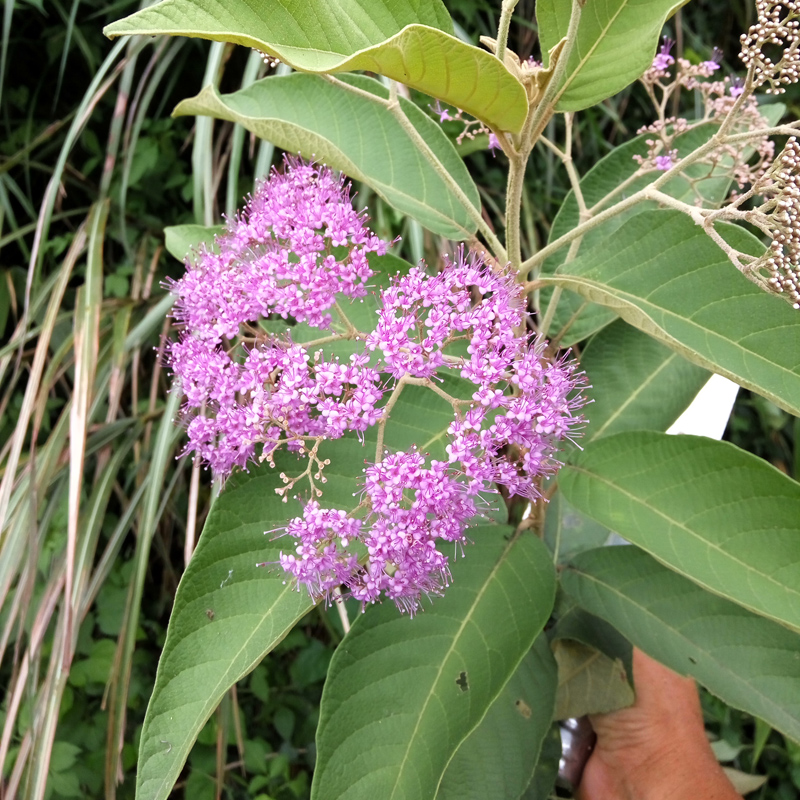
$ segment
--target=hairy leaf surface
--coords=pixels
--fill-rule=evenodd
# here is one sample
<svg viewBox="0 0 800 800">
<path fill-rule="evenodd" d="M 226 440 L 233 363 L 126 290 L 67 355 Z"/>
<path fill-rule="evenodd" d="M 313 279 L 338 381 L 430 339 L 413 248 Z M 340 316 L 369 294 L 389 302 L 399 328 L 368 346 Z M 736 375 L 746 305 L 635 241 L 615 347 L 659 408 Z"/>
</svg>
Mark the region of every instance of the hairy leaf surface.
<svg viewBox="0 0 800 800">
<path fill-rule="evenodd" d="M 195 97 L 181 102 L 175 110 L 174 115 L 205 115 L 233 121 L 284 149 L 320 161 L 370 185 L 377 193 L 400 211 L 413 217 L 434 232 L 453 239 L 465 239 L 475 232 L 476 225 L 448 184 L 433 168 L 397 120 L 386 107 L 369 99 L 371 95 L 386 100 L 389 91 L 376 80 L 360 76 L 346 76 L 343 80 L 363 93 L 355 94 L 318 76 L 293 74 L 266 78 L 238 92 L 221 96 L 210 85 Z M 401 105 L 408 118 L 476 210 L 480 207 L 478 192 L 463 162 L 439 125 L 408 101 L 401 99 Z"/>
<path fill-rule="evenodd" d="M 646 133 L 614 149 L 583 176 L 580 186 L 587 208 L 596 214 L 653 182 L 662 173 L 652 170 L 634 178 L 639 165 L 634 157 L 646 157 L 648 150 Z M 660 188 L 664 193 L 690 204 L 701 198 L 705 207 L 716 207 L 724 200 L 730 190 L 730 157 L 722 156 L 714 167 L 699 161 L 686 168 L 685 174 L 672 179 Z M 561 296 L 551 327 L 552 332 L 561 332 L 561 344 L 568 346 L 586 338 L 611 322 L 617 316 L 611 309 L 596 305 L 570 291 Z M 589 231 L 582 239 L 577 255 L 585 255 L 594 249 L 613 246 L 611 237 L 633 215 L 657 208 L 653 201 L 644 201 Z M 570 191 L 554 219 L 549 238 L 550 245 L 578 225 L 580 220 L 577 200 L 574 192 Z M 685 157 L 707 142 L 719 127 L 713 124 L 703 124 L 677 136 L 674 143 L 680 158 Z M 760 111 L 767 124 L 776 125 L 786 111 L 784 104 L 777 103 L 762 107 Z M 552 273 L 565 261 L 569 248 L 563 247 L 544 262 L 543 272 Z M 551 290 L 543 288 L 542 297 L 545 302 L 549 301 Z M 750 158 L 747 150 L 744 158 Z"/>
<path fill-rule="evenodd" d="M 555 586 L 553 565 L 546 547 L 530 532 L 513 538 L 508 527 L 489 526 L 472 529 L 468 554 L 453 565 L 453 581 L 445 595 L 412 619 L 402 615 L 388 602 L 359 618 L 334 655 L 323 695 L 317 740 L 318 756 L 311 797 L 332 800 L 343 798 L 378 797 L 388 800 L 434 797 L 447 765 L 464 739 L 479 724 L 542 629 L 552 609 Z"/>
<path fill-rule="evenodd" d="M 301 71 L 323 73 L 365 70 L 381 74 L 453 105 L 504 131 L 518 132 L 526 118 L 528 104 L 525 89 L 500 61 L 488 52 L 468 44 L 452 35 L 452 22 L 441 0 L 372 0 L 368 3 L 346 0 L 228 0 L 224 4 L 210 0 L 165 0 L 106 27 L 106 36 L 168 34 L 232 42 L 264 52 Z"/>
<path fill-rule="evenodd" d="M 679 436 L 645 432 L 631 432 L 598 439 L 560 473 L 560 490 L 579 510 L 611 528 L 661 561 L 705 588 L 755 612 L 800 630 L 800 485 L 764 461 L 732 445 L 703 437 Z"/>
<path fill-rule="evenodd" d="M 618 319 L 594 336 L 581 356 L 581 365 L 588 375 L 593 401 L 583 411 L 587 419 L 582 445 L 591 440 L 626 430 L 645 430 L 666 431 L 688 406 L 709 378 L 709 373 L 651 337 Z"/>
<path fill-rule="evenodd" d="M 690 675 L 727 703 L 763 719 L 792 738 L 800 741 L 800 635 L 708 592 L 664 567 L 636 547 L 622 546 L 582 553 L 562 575 L 562 585 L 582 605 L 612 624 L 642 650 L 681 674 Z"/>
<path fill-rule="evenodd" d="M 665 20 L 689 0 L 595 0 L 588 2 L 575 1 L 583 8 L 575 42 L 558 96 L 558 111 L 578 111 L 589 107 L 617 93 L 640 77 L 652 62 Z M 543 54 L 547 54 L 567 34 L 573 5 L 572 0 L 537 0 L 536 13 Z"/>
<path fill-rule="evenodd" d="M 618 313 L 625 321 L 661 341 L 691 362 L 725 376 L 737 383 L 764 396 L 791 413 L 800 415 L 800 317 L 784 300 L 764 292 L 740 274 L 716 244 L 682 212 L 671 210 L 645 211 L 626 222 L 613 237 L 613 246 L 598 248 L 559 268 L 556 274 L 548 279 Z M 753 236 L 739 227 L 727 225 L 718 228 L 733 247 L 753 255 L 763 252 L 763 245 Z"/>
<path fill-rule="evenodd" d="M 435 800 L 485 800 L 490 797 L 519 797 L 531 781 L 539 761 L 544 740 L 550 730 L 557 682 L 556 666 L 546 636 L 542 633 L 516 670 L 479 725 L 460 746 L 447 768 Z"/>
</svg>

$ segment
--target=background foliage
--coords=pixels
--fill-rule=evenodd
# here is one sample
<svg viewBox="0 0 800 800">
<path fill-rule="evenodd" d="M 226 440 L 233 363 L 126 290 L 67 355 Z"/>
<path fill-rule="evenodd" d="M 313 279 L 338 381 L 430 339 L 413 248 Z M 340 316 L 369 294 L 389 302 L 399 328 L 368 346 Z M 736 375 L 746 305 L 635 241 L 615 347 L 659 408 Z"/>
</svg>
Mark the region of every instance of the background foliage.
<svg viewBox="0 0 800 800">
<path fill-rule="evenodd" d="M 268 68 L 246 49 L 183 39 L 109 43 L 101 27 L 138 7 L 128 0 L 108 4 L 93 0 L 7 0 L 4 7 L 0 59 L 0 435 L 0 687 L 0 763 L 8 796 L 132 797 L 138 738 L 177 584 L 215 495 L 206 474 L 181 457 L 181 431 L 171 423 L 177 407 L 160 360 L 161 337 L 169 332 L 163 282 L 183 269 L 164 249 L 163 228 L 168 225 L 217 222 L 221 213 L 231 213 L 274 159 L 273 148 L 235 126 L 200 117 L 168 118 L 173 106 L 212 80 L 225 92 L 247 85 Z M 314 739 L 322 682 L 342 631 L 337 613 L 319 607 L 310 612 L 262 664 L 230 693 L 203 731 L 175 790 L 176 797 L 307 798 L 315 756 Z M 800 749 L 764 724 L 706 695 L 703 703 L 719 759 L 770 778 L 756 798 L 791 798 L 800 790 Z M 764 399 L 742 391 L 726 437 L 798 478 L 797 420 Z M 719 45 L 733 64 L 740 34 L 753 19 L 749 0 L 695 0 L 668 24 L 683 53 Z M 650 108 L 636 86 L 580 115 L 575 154 L 581 173 L 648 121 Z M 522 236 L 540 243 L 568 190 L 566 178 L 552 153 L 537 151 L 527 175 Z M 439 251 L 436 239 L 398 214 L 361 186 L 357 203 L 369 206 L 375 229 L 384 238 L 403 235 L 399 253 L 412 260 Z M 498 228 L 504 173 L 481 140 L 464 140 L 462 153 Z M 481 0 L 451 0 L 447 4 L 461 30 L 494 36 L 499 4 Z M 520 0 L 511 47 L 523 57 L 538 53 L 532 0 Z M 797 95 L 786 96 L 791 114 L 798 117 Z M 446 122 L 443 130 L 454 138 L 460 127 Z M 85 442 L 70 458 L 69 441 Z"/>
</svg>

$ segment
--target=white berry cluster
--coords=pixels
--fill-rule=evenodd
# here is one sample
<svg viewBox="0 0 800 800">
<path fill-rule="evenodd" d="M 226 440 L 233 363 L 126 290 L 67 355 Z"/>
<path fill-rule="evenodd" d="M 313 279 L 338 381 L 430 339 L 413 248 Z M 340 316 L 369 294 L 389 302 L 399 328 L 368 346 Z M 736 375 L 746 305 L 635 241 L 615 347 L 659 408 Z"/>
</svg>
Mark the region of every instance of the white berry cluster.
<svg viewBox="0 0 800 800">
<path fill-rule="evenodd" d="M 753 69 L 753 83 L 756 88 L 768 83 L 766 93 L 779 94 L 785 92 L 785 86 L 800 81 L 800 0 L 756 0 L 757 21 L 741 39 L 742 47 L 740 57 L 746 66 Z M 765 46 L 768 51 L 777 50 L 780 54 L 775 53 L 771 56 L 764 52 Z"/>
<path fill-rule="evenodd" d="M 767 200 L 766 207 L 771 209 L 769 216 L 769 232 L 772 242 L 761 265 L 769 272 L 768 283 L 776 293 L 786 293 L 794 308 L 800 310 L 800 214 L 800 144 L 795 137 L 791 137 L 768 175 L 769 185 L 763 192 Z"/>
</svg>

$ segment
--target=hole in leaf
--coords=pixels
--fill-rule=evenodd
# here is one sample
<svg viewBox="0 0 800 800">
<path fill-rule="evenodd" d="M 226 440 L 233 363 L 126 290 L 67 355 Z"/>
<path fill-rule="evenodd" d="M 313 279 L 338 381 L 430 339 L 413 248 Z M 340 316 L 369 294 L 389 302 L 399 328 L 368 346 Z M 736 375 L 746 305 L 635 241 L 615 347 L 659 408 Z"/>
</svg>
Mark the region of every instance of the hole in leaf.
<svg viewBox="0 0 800 800">
<path fill-rule="evenodd" d="M 530 706 L 521 699 L 515 700 L 515 706 L 517 710 L 524 719 L 530 719 L 532 714 L 532 710 Z"/>
<path fill-rule="evenodd" d="M 469 690 L 469 685 L 466 671 L 462 671 L 459 676 L 456 680 L 456 684 L 457 684 L 463 693 Z"/>
</svg>

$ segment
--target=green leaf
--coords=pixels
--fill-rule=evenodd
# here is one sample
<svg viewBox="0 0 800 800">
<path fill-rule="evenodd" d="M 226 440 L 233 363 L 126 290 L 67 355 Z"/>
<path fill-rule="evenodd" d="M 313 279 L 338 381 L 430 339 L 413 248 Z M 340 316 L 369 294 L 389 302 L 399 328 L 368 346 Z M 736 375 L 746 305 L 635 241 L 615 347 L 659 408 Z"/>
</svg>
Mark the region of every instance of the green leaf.
<svg viewBox="0 0 800 800">
<path fill-rule="evenodd" d="M 424 387 L 406 386 L 391 413 L 390 421 L 386 427 L 385 445 L 391 450 L 406 450 L 415 445 L 423 452 L 436 459 L 447 460 L 448 456 L 445 448 L 449 441 L 447 429 L 454 419 L 453 407 L 445 400 Z M 445 374 L 437 377 L 441 387 L 452 396 L 463 398 L 472 396 L 475 385 L 459 377 Z M 374 441 L 374 435 L 372 430 L 366 434 L 368 441 Z"/>
<path fill-rule="evenodd" d="M 448 766 L 436 795 L 436 800 L 484 800 L 491 797 L 518 798 L 532 780 L 544 741 L 551 728 L 557 678 L 556 665 L 545 635 L 540 635 L 481 722 L 461 745 Z"/>
<path fill-rule="evenodd" d="M 274 470 L 263 464 L 231 477 L 208 518 L 194 554 L 179 585 L 156 678 L 156 684 L 147 710 L 140 747 L 137 787 L 138 800 L 154 800 L 168 797 L 198 733 L 230 687 L 251 671 L 313 605 L 306 592 L 297 592 L 277 567 L 257 568 L 257 563 L 275 563 L 286 542 L 263 534 L 280 527 L 302 511 L 297 499 L 282 504 L 274 489 L 283 485 L 278 474 L 298 475 L 306 464 L 288 453 L 279 453 Z M 328 444 L 324 454 L 333 461 L 326 469 L 325 502 L 332 506 L 353 507 L 354 476 L 360 474 L 365 452 L 356 440 L 342 440 Z"/>
<path fill-rule="evenodd" d="M 629 195 L 651 184 L 662 173 L 652 170 L 634 179 L 634 175 L 640 167 L 634 156 L 647 156 L 649 135 L 644 134 L 618 147 L 598 162 L 581 180 L 581 191 L 587 207 L 598 213 L 623 198 L 623 192 Z M 700 162 L 690 165 L 685 175 L 673 178 L 662 188 L 663 192 L 684 202 L 693 203 L 699 196 L 707 207 L 716 207 L 724 200 L 730 189 L 729 165 L 723 158 L 716 167 Z M 569 346 L 588 337 L 609 323 L 617 316 L 612 310 L 594 304 L 569 291 L 561 297 L 552 325 L 552 331 L 562 331 L 561 345 Z M 657 207 L 654 202 L 645 201 L 610 219 L 584 236 L 578 254 L 585 255 L 597 249 L 602 250 L 609 246 L 616 231 L 631 217 Z M 551 244 L 578 225 L 580 220 L 578 205 L 574 192 L 570 191 L 555 218 L 548 239 Z M 703 124 L 676 137 L 675 146 L 681 157 L 685 157 L 707 142 L 719 127 L 713 124 Z M 566 259 L 568 248 L 564 247 L 545 261 L 542 272 L 551 275 Z M 762 112 L 775 124 L 786 109 L 777 103 Z M 543 301 L 548 302 L 551 290 L 543 289 Z"/>
<path fill-rule="evenodd" d="M 611 712 L 632 705 L 634 698 L 633 690 L 629 684 L 625 669 L 620 659 L 613 659 L 591 646 L 567 639 L 558 639 L 553 644 L 553 653 L 558 666 L 558 687 L 554 717 L 558 720 L 581 717 L 590 714 Z"/>
<path fill-rule="evenodd" d="M 723 772 L 733 785 L 735 790 L 741 795 L 745 795 L 757 790 L 767 783 L 769 777 L 747 773 L 730 767 L 723 767 Z"/>
<path fill-rule="evenodd" d="M 629 681 L 632 685 L 633 668 L 632 663 L 632 645 L 613 626 L 582 608 L 574 603 L 571 598 L 563 593 L 557 598 L 555 613 L 558 618 L 554 627 L 548 632 L 551 642 L 563 639 L 573 640 L 603 653 L 611 659 L 621 661 Z"/>
<path fill-rule="evenodd" d="M 224 226 L 220 225 L 208 227 L 195 224 L 185 224 L 187 225 L 170 226 L 164 227 L 165 241 L 165 248 L 173 257 L 182 262 L 191 257 L 192 253 L 198 249 L 200 245 L 205 245 L 212 250 L 215 245 L 215 236 L 220 235 L 224 230 Z"/>
<path fill-rule="evenodd" d="M 618 319 L 594 336 L 581 356 L 581 366 L 586 372 L 592 388 L 590 392 L 593 401 L 583 412 L 587 420 L 582 444 L 604 436 L 628 430 L 645 430 L 666 431 L 688 406 L 710 377 L 707 371 L 689 362 L 656 340 Z"/>
<path fill-rule="evenodd" d="M 539 758 L 533 777 L 525 792 L 521 795 L 521 800 L 541 800 L 552 797 L 562 752 L 562 744 L 559 725 L 554 723 L 550 728 L 543 741 Z"/>
<path fill-rule="evenodd" d="M 566 465 L 558 477 L 561 491 L 577 508 L 644 549 L 664 563 L 700 585 L 751 610 L 800 630 L 800 485 L 764 461 L 732 445 L 702 437 L 680 436 L 634 431 L 592 441 L 574 463 Z"/>
<path fill-rule="evenodd" d="M 689 0 L 606 0 L 602 2 L 588 2 L 576 0 L 583 7 L 576 38 L 557 98 L 557 111 L 578 111 L 589 107 L 617 93 L 640 77 L 652 63 L 665 20 Z M 541 47 L 547 68 L 547 55 L 567 33 L 573 4 L 572 0 L 537 0 L 536 11 Z"/>
<path fill-rule="evenodd" d="M 596 550 L 579 555 L 572 566 L 562 573 L 562 585 L 582 605 L 612 624 L 643 651 L 681 674 L 691 675 L 725 702 L 763 719 L 795 740 L 800 740 L 800 636 L 784 628 L 707 592 L 659 564 L 637 548 L 622 546 Z"/>
<path fill-rule="evenodd" d="M 497 58 L 488 52 L 465 43 L 452 35 L 452 22 L 441 0 L 370 0 L 369 4 L 352 0 L 306 0 L 302 5 L 281 0 L 226 0 L 225 4 L 207 0 L 166 0 L 105 27 L 107 37 L 136 34 L 189 36 L 238 43 L 273 56 L 302 72 L 325 73 L 365 70 L 381 74 L 453 105 L 504 131 L 519 132 L 528 112 L 527 95 L 522 85 Z"/>
<path fill-rule="evenodd" d="M 477 227 L 446 182 L 435 171 L 391 112 L 384 106 L 369 99 L 371 94 L 386 100 L 389 91 L 377 81 L 363 76 L 346 76 L 343 81 L 365 93 L 355 94 L 318 76 L 303 74 L 268 77 L 232 94 L 221 96 L 209 85 L 196 97 L 180 102 L 173 115 L 207 115 L 239 123 L 248 130 L 290 152 L 299 152 L 306 157 L 314 158 L 342 171 L 355 180 L 362 180 L 402 213 L 410 215 L 434 232 L 453 239 L 466 239 Z M 438 124 L 408 100 L 400 99 L 405 114 L 476 209 L 481 208 L 478 192 L 463 162 Z"/>
<path fill-rule="evenodd" d="M 470 732 L 480 723 L 493 701 L 498 696 L 549 617 L 555 590 L 554 569 L 546 547 L 533 535 L 510 536 L 508 527 L 490 526 L 472 529 L 470 535 L 474 542 L 452 568 L 453 580 L 445 595 L 412 620 L 387 603 L 358 619 L 334 656 L 323 694 L 317 741 L 318 753 L 311 798 L 380 798 L 388 800 L 433 798 L 450 759 Z"/>
<path fill-rule="evenodd" d="M 557 490 L 545 508 L 544 541 L 552 552 L 558 564 L 565 563 L 578 553 L 588 549 L 593 549 L 607 543 L 612 531 L 584 515 L 571 505 L 561 492 Z"/>
<path fill-rule="evenodd" d="M 646 211 L 627 221 L 615 234 L 612 242 L 560 267 L 554 276 L 545 278 L 614 310 L 626 321 L 664 343 L 690 361 L 728 377 L 735 382 L 762 395 L 793 414 L 800 414 L 800 317 L 786 302 L 759 289 L 737 271 L 717 245 L 682 212 L 672 210 Z M 753 254 L 763 253 L 763 245 L 747 231 L 729 224 L 719 228 L 733 248 Z"/>
</svg>

